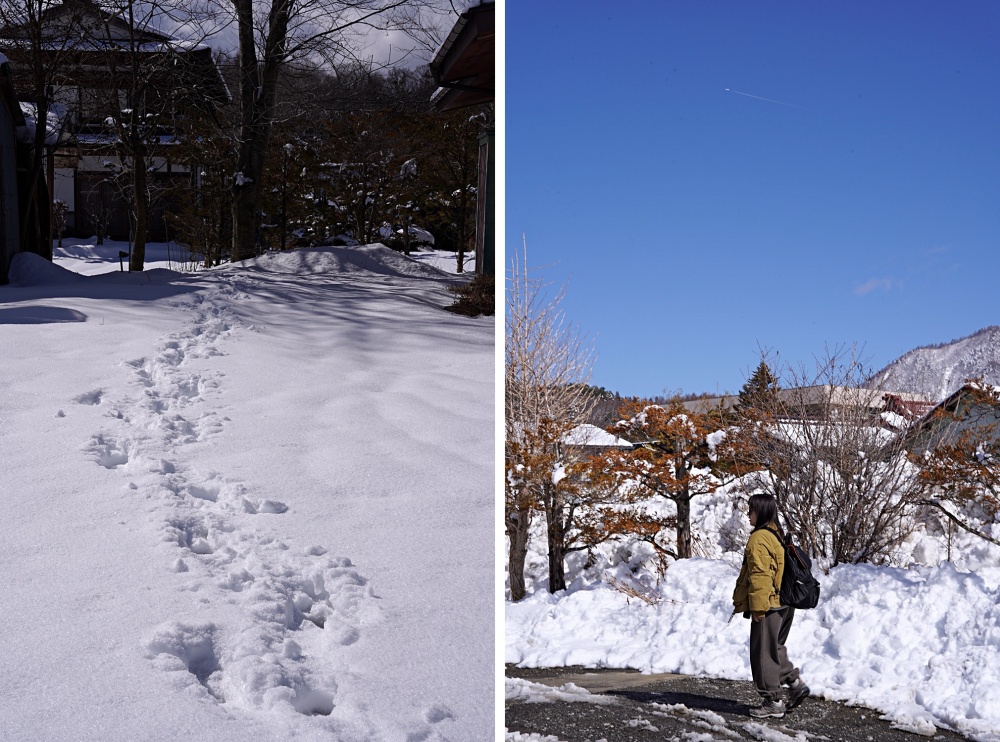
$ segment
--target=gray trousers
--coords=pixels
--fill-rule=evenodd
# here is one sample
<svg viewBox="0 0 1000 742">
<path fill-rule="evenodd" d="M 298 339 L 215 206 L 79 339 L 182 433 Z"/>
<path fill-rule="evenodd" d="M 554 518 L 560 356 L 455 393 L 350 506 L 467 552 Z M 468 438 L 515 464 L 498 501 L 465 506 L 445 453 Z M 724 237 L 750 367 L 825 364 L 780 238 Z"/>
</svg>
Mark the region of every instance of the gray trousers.
<svg viewBox="0 0 1000 742">
<path fill-rule="evenodd" d="M 774 701 L 779 700 L 781 684 L 791 685 L 799 678 L 799 670 L 789 662 L 784 644 L 787 638 L 794 617 L 795 609 L 788 607 L 771 611 L 758 621 L 751 619 L 750 646 L 750 661 L 754 685 L 762 697 Z"/>
</svg>

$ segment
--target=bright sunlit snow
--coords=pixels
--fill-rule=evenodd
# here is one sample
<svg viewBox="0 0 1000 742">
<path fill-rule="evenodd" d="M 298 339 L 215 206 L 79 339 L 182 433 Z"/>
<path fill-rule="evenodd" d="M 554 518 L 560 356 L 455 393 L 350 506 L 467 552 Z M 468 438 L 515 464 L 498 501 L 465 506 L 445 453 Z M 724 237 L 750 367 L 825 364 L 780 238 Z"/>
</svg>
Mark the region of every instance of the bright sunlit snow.
<svg viewBox="0 0 1000 742">
<path fill-rule="evenodd" d="M 12 740 L 469 740 L 493 737 L 493 563 L 493 506 L 494 330 L 492 318 L 467 319 L 441 310 L 454 299 L 445 287 L 455 281 L 453 254 L 422 253 L 410 259 L 380 246 L 300 250 L 198 272 L 176 247 L 150 246 L 145 273 L 118 272 L 120 243 L 66 242 L 53 265 L 30 254 L 15 257 L 11 285 L 0 287 L 0 340 L 4 349 L 0 426 L 5 526 L 0 552 L 5 578 L 0 675 L 0 738 Z"/>
<path fill-rule="evenodd" d="M 982 742 L 1000 741 L 1000 586 L 1000 549 L 968 535 L 951 536 L 952 561 L 947 561 L 947 538 L 922 530 L 905 545 L 914 560 L 907 568 L 839 565 L 825 575 L 813 568 L 823 587 L 818 608 L 797 611 L 787 644 L 790 657 L 816 696 L 878 708 L 898 727 L 923 734 L 932 733 L 935 725 L 950 727 Z M 741 553 L 719 548 L 726 540 L 744 543 L 748 531 L 744 507 L 737 508 L 738 498 L 725 490 L 693 500 L 700 548 L 708 557 L 672 562 L 659 582 L 642 564 L 649 559 L 642 545 L 601 551 L 596 564 L 585 568 L 583 554 L 569 559 L 570 589 L 552 596 L 546 589 L 544 532 L 539 522 L 528 561 L 528 598 L 506 605 L 506 661 L 528 667 L 582 665 L 749 680 L 748 622 L 738 615 L 729 621 Z M 524 695 L 530 687 L 523 682 L 507 688 L 508 697 Z"/>
</svg>

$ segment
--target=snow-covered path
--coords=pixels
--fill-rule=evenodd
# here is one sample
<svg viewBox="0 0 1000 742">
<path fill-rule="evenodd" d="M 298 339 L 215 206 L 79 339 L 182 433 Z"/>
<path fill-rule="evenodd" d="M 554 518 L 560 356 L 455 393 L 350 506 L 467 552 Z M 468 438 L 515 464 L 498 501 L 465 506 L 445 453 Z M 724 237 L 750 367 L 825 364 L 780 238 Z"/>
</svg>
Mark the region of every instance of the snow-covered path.
<svg viewBox="0 0 1000 742">
<path fill-rule="evenodd" d="M 381 248 L 302 251 L 189 276 L 164 272 L 71 279 L 49 270 L 0 291 L 0 340 L 6 348 L 0 429 L 9 535 L 0 545 L 7 573 L 0 671 L 7 687 L 0 698 L 0 730 L 4 739 L 488 739 L 493 730 L 492 484 L 493 324 L 446 314 L 442 274 Z"/>
</svg>

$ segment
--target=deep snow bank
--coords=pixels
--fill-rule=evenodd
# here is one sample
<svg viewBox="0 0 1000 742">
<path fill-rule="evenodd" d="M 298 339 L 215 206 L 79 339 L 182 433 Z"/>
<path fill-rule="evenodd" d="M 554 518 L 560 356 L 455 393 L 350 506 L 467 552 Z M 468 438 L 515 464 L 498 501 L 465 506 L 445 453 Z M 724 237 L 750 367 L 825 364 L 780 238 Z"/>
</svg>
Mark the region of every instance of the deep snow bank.
<svg viewBox="0 0 1000 742">
<path fill-rule="evenodd" d="M 816 610 L 797 612 L 787 649 L 813 691 L 831 699 L 861 703 L 879 709 L 900 726 L 927 733 L 935 724 L 948 726 L 981 740 L 1000 740 L 1000 596 L 1000 568 L 983 567 L 977 574 L 963 573 L 947 562 L 939 566 L 892 569 L 843 564 L 822 577 L 822 600 Z M 530 667 L 573 664 L 597 667 L 633 667 L 645 672 L 674 672 L 749 680 L 748 623 L 738 615 L 730 623 L 731 593 L 739 569 L 730 561 L 695 558 L 672 563 L 658 589 L 662 599 L 656 606 L 631 598 L 604 583 L 595 583 L 555 596 L 539 591 L 519 603 L 507 603 L 506 661 Z"/>
<path fill-rule="evenodd" d="M 13 256 L 9 270 L 9 281 L 12 286 L 55 285 L 81 282 L 86 280 L 84 276 L 62 267 L 33 253 L 18 253 Z"/>
<path fill-rule="evenodd" d="M 449 275 L 434 267 L 410 258 L 380 244 L 373 244 L 354 247 L 327 247 L 267 253 L 259 257 L 243 261 L 238 265 L 276 273 L 290 273 L 300 275 L 324 273 L 369 273 L 385 276 L 419 278 L 442 278 Z"/>
</svg>

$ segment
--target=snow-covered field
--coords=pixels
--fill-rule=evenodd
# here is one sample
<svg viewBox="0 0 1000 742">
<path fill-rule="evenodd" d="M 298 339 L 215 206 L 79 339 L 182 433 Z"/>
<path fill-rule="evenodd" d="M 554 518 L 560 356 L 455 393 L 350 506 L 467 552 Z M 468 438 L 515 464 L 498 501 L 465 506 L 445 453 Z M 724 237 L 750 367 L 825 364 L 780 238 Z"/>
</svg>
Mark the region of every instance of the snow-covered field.
<svg viewBox="0 0 1000 742">
<path fill-rule="evenodd" d="M 912 563 L 906 568 L 840 565 L 824 575 L 815 570 L 823 588 L 819 607 L 797 612 L 787 645 L 791 661 L 799 666 L 813 693 L 830 699 L 863 704 L 878 709 L 901 728 L 929 735 L 937 724 L 986 742 L 1000 741 L 1000 549 L 967 535 L 952 541 L 954 563 L 946 561 L 943 541 L 924 531 L 907 543 L 912 554 L 927 564 Z M 525 601 L 506 604 L 506 661 L 528 667 L 575 665 L 635 669 L 749 680 L 748 622 L 738 615 L 728 623 L 741 554 L 717 548 L 719 530 L 746 527 L 745 510 L 734 495 L 723 492 L 695 501 L 694 522 L 701 525 L 702 547 L 711 556 L 673 562 L 659 581 L 643 566 L 640 550 L 605 550 L 601 563 L 584 570 L 581 557 L 570 560 L 571 587 L 555 596 L 545 590 L 543 540 L 537 537 L 528 562 L 529 573 L 535 577 Z M 648 602 L 615 588 L 609 578 L 648 597 Z M 509 684 L 523 682 L 508 680 L 508 698 L 531 691 Z"/>
<path fill-rule="evenodd" d="M 4 576 L 0 653 L 0 740 L 467 740 L 492 738 L 494 726 L 493 552 L 475 545 L 493 542 L 494 321 L 442 312 L 453 297 L 445 291 L 454 257 L 427 253 L 409 259 L 379 246 L 301 250 L 195 273 L 175 248 L 151 245 L 145 273 L 118 273 L 118 244 L 67 243 L 53 265 L 29 254 L 16 257 L 12 285 L 0 287 L 0 339 L 3 349 L 0 436 L 5 523 L 0 555 Z"/>
</svg>

